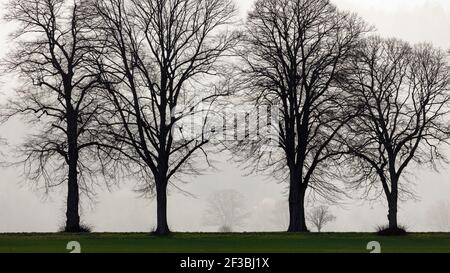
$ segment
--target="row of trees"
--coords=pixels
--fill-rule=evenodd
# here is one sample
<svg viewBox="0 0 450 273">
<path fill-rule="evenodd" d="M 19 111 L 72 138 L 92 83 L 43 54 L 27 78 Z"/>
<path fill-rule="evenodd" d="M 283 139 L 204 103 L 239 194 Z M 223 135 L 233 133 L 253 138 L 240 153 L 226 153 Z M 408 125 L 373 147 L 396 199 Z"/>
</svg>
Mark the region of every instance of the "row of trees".
<svg viewBox="0 0 450 273">
<path fill-rule="evenodd" d="M 383 190 L 389 205 L 389 230 L 397 230 L 397 208 L 399 199 L 407 197 L 409 186 L 402 176 L 412 163 L 434 165 L 445 157 L 439 150 L 450 138 L 448 122 L 450 71 L 446 53 L 428 44 L 412 45 L 397 39 L 386 39 L 372 35 L 372 30 L 357 15 L 340 11 L 327 0 L 257 0 L 242 31 L 235 21 L 236 7 L 231 0 L 10 0 L 5 19 L 17 23 L 17 29 L 12 35 L 15 47 L 3 65 L 7 72 L 17 74 L 20 79 L 16 94 L 1 111 L 4 122 L 17 115 L 38 126 L 18 148 L 27 174 L 31 180 L 48 188 L 65 184 L 68 189 L 65 231 L 80 232 L 79 202 L 81 193 L 91 194 L 93 183 L 104 180 L 108 184 L 132 175 L 138 179 L 140 192 L 157 198 L 157 234 L 167 234 L 167 191 L 181 176 L 198 174 L 201 156 L 207 163 L 211 137 L 209 129 L 188 135 L 177 123 L 196 114 L 196 106 L 201 103 L 209 105 L 207 116 L 218 102 L 250 102 L 254 105 L 278 105 L 280 113 L 276 127 L 279 148 L 266 150 L 267 138 L 245 139 L 226 146 L 254 171 L 266 171 L 289 185 L 290 232 L 306 231 L 305 198 L 310 191 L 334 202 L 345 192 L 333 182 L 342 178 L 350 185 L 368 192 Z M 175 132 L 183 137 L 174 138 Z"/>
</svg>

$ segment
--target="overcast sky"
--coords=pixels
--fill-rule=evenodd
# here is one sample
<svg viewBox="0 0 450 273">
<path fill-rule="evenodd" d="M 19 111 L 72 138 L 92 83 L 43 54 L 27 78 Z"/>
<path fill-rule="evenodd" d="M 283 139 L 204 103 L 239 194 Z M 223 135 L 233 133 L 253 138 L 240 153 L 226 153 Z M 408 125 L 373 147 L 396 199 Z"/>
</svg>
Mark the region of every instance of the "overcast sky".
<svg viewBox="0 0 450 273">
<path fill-rule="evenodd" d="M 228 161 L 226 154 L 216 156 L 218 171 L 213 171 L 194 179 L 184 188 L 196 197 L 187 196 L 172 190 L 169 199 L 169 224 L 174 231 L 210 231 L 210 228 L 202 226 L 201 219 L 208 195 L 216 190 L 233 188 L 241 192 L 245 197 L 252 214 L 245 229 L 249 231 L 266 230 L 274 230 L 278 228 L 272 212 L 276 204 L 285 200 L 286 185 L 276 183 L 273 179 L 256 175 L 248 176 L 234 164 Z M 358 13 L 371 24 L 375 26 L 380 35 L 388 37 L 398 37 L 414 43 L 426 41 L 446 49 L 450 49 L 450 1 L 446 0 L 333 0 L 339 8 Z M 0 232 L 47 232 L 56 231 L 64 222 L 64 208 L 65 188 L 52 192 L 50 196 L 44 196 L 41 191 L 32 191 L 25 183 L 21 183 L 20 170 L 0 169 Z M 139 198 L 132 190 L 133 185 L 124 181 L 122 187 L 111 192 L 99 188 L 96 201 L 92 203 L 84 202 L 82 218 L 97 231 L 149 231 L 154 227 L 155 209 L 153 201 Z M 425 231 L 436 230 L 436 226 L 431 225 L 430 212 L 436 203 L 450 199 L 450 168 L 446 168 L 436 174 L 426 169 L 418 169 L 412 179 L 417 185 L 414 189 L 421 199 L 400 204 L 399 221 L 413 231 Z M 385 224 L 387 211 L 384 202 L 369 203 L 361 200 L 345 200 L 345 205 L 331 207 L 332 211 L 337 217 L 337 221 L 329 225 L 325 230 L 332 231 L 373 231 L 378 225 Z M 11 143 L 16 143 L 24 132 L 24 128 L 19 122 L 15 121 L 0 128 L 0 136 L 7 137 Z M 0 28 L 0 57 L 4 55 L 6 35 L 11 27 L 1 23 Z M 252 0 L 237 0 L 243 17 L 252 4 Z M 10 94 L 9 88 L 11 84 L 6 82 L 0 85 L 0 93 L 6 95 Z M 0 0 L 3 5 L 6 0 Z"/>
</svg>

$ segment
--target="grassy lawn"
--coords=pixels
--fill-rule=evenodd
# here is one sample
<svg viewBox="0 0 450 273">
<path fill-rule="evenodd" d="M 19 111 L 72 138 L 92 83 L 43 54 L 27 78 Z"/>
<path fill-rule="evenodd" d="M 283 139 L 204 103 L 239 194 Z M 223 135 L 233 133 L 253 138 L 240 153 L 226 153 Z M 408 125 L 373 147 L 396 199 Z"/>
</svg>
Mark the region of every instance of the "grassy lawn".
<svg viewBox="0 0 450 273">
<path fill-rule="evenodd" d="M 383 253 L 399 252 L 404 253 L 450 253 L 450 234 L 413 234 L 403 237 L 380 237 L 372 234 L 354 233 L 295 234 L 276 233 L 220 234 L 175 233 L 166 238 L 160 238 L 146 234 L 94 234 L 81 235 L 61 234 L 0 234 L 0 253 L 67 253 L 66 246 L 69 241 L 77 241 L 81 244 L 82 252 L 87 253 L 105 252 L 110 253 L 258 253 L 367 253 L 366 246 L 369 241 L 377 241 L 381 243 Z"/>
</svg>

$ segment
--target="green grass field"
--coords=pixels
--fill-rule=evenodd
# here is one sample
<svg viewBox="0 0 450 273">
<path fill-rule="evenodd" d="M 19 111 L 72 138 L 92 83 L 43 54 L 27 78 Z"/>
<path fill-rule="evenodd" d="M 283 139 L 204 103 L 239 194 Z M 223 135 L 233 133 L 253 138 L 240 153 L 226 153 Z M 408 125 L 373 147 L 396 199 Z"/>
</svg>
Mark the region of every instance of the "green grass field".
<svg viewBox="0 0 450 273">
<path fill-rule="evenodd" d="M 366 247 L 368 242 L 377 241 L 381 243 L 382 253 L 450 253 L 450 234 L 413 234 L 402 237 L 380 237 L 372 234 L 352 233 L 297 234 L 274 233 L 224 234 L 199 234 L 177 233 L 165 238 L 161 238 L 146 234 L 92 234 L 75 235 L 67 234 L 0 234 L 0 253 L 68 253 L 66 246 L 69 241 L 80 241 L 82 253 L 228 253 L 369 253 Z"/>
</svg>

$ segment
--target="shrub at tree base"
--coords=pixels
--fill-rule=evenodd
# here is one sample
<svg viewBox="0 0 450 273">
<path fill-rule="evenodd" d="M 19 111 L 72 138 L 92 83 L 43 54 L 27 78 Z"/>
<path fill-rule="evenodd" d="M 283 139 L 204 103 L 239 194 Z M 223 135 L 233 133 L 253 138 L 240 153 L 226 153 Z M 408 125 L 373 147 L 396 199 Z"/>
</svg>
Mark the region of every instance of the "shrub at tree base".
<svg viewBox="0 0 450 273">
<path fill-rule="evenodd" d="M 389 228 L 389 226 L 379 226 L 377 229 L 377 235 L 382 236 L 404 236 L 408 235 L 407 230 L 406 232 L 406 227 L 402 226 L 398 226 L 397 228 Z"/>
</svg>

